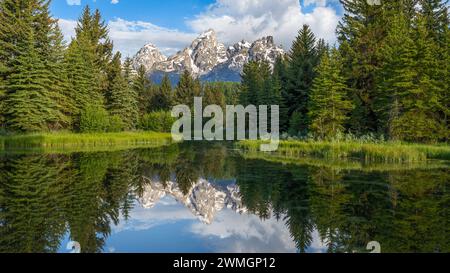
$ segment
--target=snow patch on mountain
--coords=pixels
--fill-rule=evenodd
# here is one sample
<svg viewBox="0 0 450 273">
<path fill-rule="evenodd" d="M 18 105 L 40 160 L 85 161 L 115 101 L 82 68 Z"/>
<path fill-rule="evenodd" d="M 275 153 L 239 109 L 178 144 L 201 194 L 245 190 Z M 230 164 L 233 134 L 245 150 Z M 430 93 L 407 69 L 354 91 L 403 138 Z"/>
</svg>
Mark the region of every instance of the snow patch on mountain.
<svg viewBox="0 0 450 273">
<path fill-rule="evenodd" d="M 136 55 L 133 59 L 133 65 L 136 70 L 143 64 L 148 74 L 154 74 L 159 76 L 163 73 L 172 74 L 180 74 L 185 70 L 189 71 L 194 77 L 198 77 L 206 81 L 225 80 L 238 80 L 245 64 L 251 61 L 267 61 L 272 67 L 278 57 L 286 54 L 283 49 L 275 44 L 272 36 L 263 37 L 252 43 L 246 41 L 242 41 L 228 47 L 218 41 L 216 32 L 211 29 L 201 34 L 194 40 L 190 46 L 168 58 L 161 54 L 157 48 L 151 44 L 144 46 Z"/>
</svg>

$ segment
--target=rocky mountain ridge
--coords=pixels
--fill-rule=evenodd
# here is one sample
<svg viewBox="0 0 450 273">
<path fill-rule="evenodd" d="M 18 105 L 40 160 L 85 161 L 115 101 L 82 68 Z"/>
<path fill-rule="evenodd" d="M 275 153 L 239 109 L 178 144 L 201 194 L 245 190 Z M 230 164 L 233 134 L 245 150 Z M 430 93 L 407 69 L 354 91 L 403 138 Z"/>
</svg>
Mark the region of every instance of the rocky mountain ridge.
<svg viewBox="0 0 450 273">
<path fill-rule="evenodd" d="M 198 36 L 190 46 L 172 56 L 167 57 L 162 54 L 157 47 L 152 44 L 145 45 L 133 58 L 133 65 L 136 70 L 141 66 L 144 66 L 148 74 L 157 82 L 167 73 L 171 79 L 176 79 L 184 70 L 188 70 L 193 76 L 205 81 L 240 81 L 240 75 L 245 64 L 251 61 L 266 61 L 270 64 L 273 65 L 278 57 L 284 55 L 285 51 L 280 47 L 276 45 L 272 36 L 263 37 L 252 43 L 246 41 L 242 41 L 228 47 L 218 41 L 216 32 L 211 29 Z"/>
</svg>

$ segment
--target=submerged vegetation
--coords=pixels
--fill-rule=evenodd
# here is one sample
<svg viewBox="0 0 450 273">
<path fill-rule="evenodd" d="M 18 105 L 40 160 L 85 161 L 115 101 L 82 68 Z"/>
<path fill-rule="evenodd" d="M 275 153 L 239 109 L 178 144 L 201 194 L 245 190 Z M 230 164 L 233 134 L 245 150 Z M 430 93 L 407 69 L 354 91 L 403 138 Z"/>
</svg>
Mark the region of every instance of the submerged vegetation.
<svg viewBox="0 0 450 273">
<path fill-rule="evenodd" d="M 64 133 L 48 133 L 19 135 L 15 135 L 0 137 L 0 151 L 5 151 L 19 149 L 35 149 L 73 151 L 93 151 L 117 149 L 123 148 L 146 147 L 152 147 L 166 145 L 172 143 L 172 138 L 171 134 L 150 132 L 122 132 L 120 133 L 88 133 L 84 134 Z"/>
<path fill-rule="evenodd" d="M 389 142 L 369 143 L 361 141 L 311 141 L 289 140 L 280 142 L 280 146 L 275 155 L 290 158 L 301 158 L 307 156 L 320 158 L 329 160 L 346 159 L 356 159 L 364 162 L 381 163 L 406 163 L 423 162 L 432 159 L 450 160 L 450 147 L 444 144 L 440 145 L 410 144 L 395 142 Z M 237 143 L 237 147 L 245 151 L 254 152 L 258 151 L 263 141 L 255 141 L 250 140 Z"/>
</svg>

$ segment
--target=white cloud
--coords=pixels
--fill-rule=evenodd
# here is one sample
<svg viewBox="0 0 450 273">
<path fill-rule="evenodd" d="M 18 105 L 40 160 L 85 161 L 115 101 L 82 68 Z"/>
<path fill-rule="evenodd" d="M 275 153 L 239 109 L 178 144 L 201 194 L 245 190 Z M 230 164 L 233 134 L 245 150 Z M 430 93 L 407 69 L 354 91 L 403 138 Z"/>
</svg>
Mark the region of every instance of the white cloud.
<svg viewBox="0 0 450 273">
<path fill-rule="evenodd" d="M 77 24 L 77 22 L 73 20 L 59 19 L 58 22 L 62 32 L 64 36 L 66 41 L 70 41 L 72 37 L 76 36 L 75 35 L 75 28 Z"/>
<path fill-rule="evenodd" d="M 164 54 L 169 55 L 174 53 L 190 44 L 197 34 L 193 33 L 182 32 L 177 30 L 160 27 L 148 22 L 136 21 L 127 21 L 119 18 L 109 22 L 110 36 L 114 43 L 116 49 L 122 52 L 122 55 L 127 56 L 132 56 L 144 45 L 150 42 L 156 45 Z"/>
<path fill-rule="evenodd" d="M 66 0 L 67 4 L 72 6 L 73 5 L 81 5 L 81 0 Z"/>
<path fill-rule="evenodd" d="M 195 32 L 200 32 L 208 28 L 213 28 L 218 32 L 220 40 L 226 43 L 230 44 L 243 39 L 250 40 L 254 40 L 264 36 L 270 35 L 274 36 L 277 42 L 283 44 L 286 49 L 289 48 L 296 35 L 303 24 L 309 24 L 317 36 L 326 40 L 332 44 L 335 40 L 335 29 L 339 20 L 339 17 L 334 9 L 320 5 L 314 8 L 311 13 L 303 13 L 300 4 L 299 0 L 279 0 L 276 4 L 271 0 L 217 0 L 216 4 L 211 5 L 208 10 L 187 23 Z M 314 1 L 324 5 L 325 1 Z M 311 4 L 313 1 L 307 1 Z"/>
<path fill-rule="evenodd" d="M 316 4 L 310 13 L 302 12 L 299 0 L 278 0 L 276 4 L 271 0 L 218 0 L 215 4 L 209 6 L 207 10 L 192 19 L 187 19 L 186 23 L 193 31 L 182 31 L 161 27 L 148 22 L 138 21 L 129 21 L 119 18 L 114 19 L 109 22 L 110 36 L 114 42 L 115 49 L 121 51 L 123 56 L 132 56 L 144 45 L 150 42 L 158 46 L 164 54 L 169 55 L 188 46 L 197 35 L 207 29 L 212 28 L 216 30 L 220 41 L 228 45 L 233 44 L 243 39 L 250 41 L 269 35 L 274 36 L 276 43 L 283 45 L 285 49 L 289 49 L 299 30 L 303 24 L 309 24 L 316 35 L 331 43 L 336 42 L 335 29 L 340 18 L 334 9 L 326 6 L 326 0 L 304 0 L 304 5 Z M 67 40 L 74 36 L 73 28 L 77 25 L 75 21 L 60 19 L 60 25 Z M 66 0 L 68 4 L 74 5 L 79 4 L 81 0 Z M 116 4 L 119 0 L 111 0 L 111 3 Z"/>
</svg>

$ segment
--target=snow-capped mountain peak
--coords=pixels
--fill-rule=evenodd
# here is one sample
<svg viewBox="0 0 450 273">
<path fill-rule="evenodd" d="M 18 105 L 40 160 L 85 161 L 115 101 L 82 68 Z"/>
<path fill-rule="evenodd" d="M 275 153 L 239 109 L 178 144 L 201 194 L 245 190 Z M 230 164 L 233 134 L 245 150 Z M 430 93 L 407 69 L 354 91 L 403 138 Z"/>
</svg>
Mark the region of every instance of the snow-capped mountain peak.
<svg viewBox="0 0 450 273">
<path fill-rule="evenodd" d="M 143 66 L 145 67 L 147 71 L 151 70 L 155 64 L 166 61 L 167 57 L 163 55 L 155 45 L 151 43 L 148 43 L 142 48 L 138 52 L 133 59 L 133 67 L 137 70 L 141 67 L 139 66 Z"/>
<path fill-rule="evenodd" d="M 194 77 L 199 77 L 204 80 L 209 81 L 239 81 L 242 70 L 245 64 L 250 61 L 255 60 L 259 61 L 263 60 L 268 62 L 273 65 L 278 57 L 285 54 L 284 50 L 276 45 L 272 36 L 268 36 L 251 43 L 244 40 L 228 47 L 218 41 L 217 34 L 212 28 L 200 34 L 190 45 L 190 46 L 168 58 L 161 54 L 157 48 L 152 44 L 148 44 L 139 51 L 134 58 L 134 68 L 138 69 L 142 64 L 148 72 L 156 82 L 159 76 L 166 73 L 176 75 L 181 74 L 184 70 L 188 70 Z"/>
</svg>

